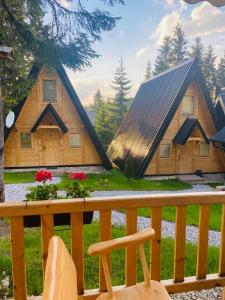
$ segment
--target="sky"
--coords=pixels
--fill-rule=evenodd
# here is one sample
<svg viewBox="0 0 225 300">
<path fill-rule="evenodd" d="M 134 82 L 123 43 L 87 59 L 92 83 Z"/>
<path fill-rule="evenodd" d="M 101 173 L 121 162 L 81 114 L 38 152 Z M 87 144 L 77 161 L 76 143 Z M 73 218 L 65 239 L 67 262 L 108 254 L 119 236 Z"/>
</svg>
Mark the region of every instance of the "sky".
<svg viewBox="0 0 225 300">
<path fill-rule="evenodd" d="M 100 56 L 99 58 L 92 60 L 92 66 L 87 68 L 82 71 L 75 72 L 67 70 L 69 77 L 83 105 L 89 105 L 93 100 L 93 96 L 99 88 L 106 100 L 112 98 L 114 94 L 112 87 L 112 81 L 121 56 L 124 62 L 129 79 L 132 81 L 132 86 L 129 96 L 134 98 L 139 86 L 144 79 L 147 61 L 150 60 L 153 67 L 155 58 L 157 54 L 157 49 L 160 45 L 165 35 L 171 35 L 178 21 L 182 26 L 185 32 L 187 40 L 191 42 L 197 37 L 201 37 L 202 41 L 205 46 L 210 44 L 214 47 L 215 54 L 219 57 L 223 56 L 225 48 L 225 7 L 221 8 L 217 8 L 205 1 L 195 5 L 188 5 L 182 0 L 125 0 L 125 5 L 116 5 L 112 7 L 103 6 L 99 0 L 83 0 L 83 5 L 90 5 L 94 7 L 103 8 L 111 13 L 115 16 L 120 16 L 121 19 L 113 30 L 103 34 L 101 42 L 96 42 L 93 47 Z"/>
</svg>

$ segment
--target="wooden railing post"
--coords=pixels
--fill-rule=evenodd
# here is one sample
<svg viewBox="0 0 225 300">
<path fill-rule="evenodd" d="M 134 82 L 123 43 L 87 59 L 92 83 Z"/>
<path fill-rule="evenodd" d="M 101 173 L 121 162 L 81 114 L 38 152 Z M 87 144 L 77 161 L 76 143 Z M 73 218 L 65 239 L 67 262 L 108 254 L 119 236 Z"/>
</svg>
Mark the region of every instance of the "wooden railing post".
<svg viewBox="0 0 225 300">
<path fill-rule="evenodd" d="M 77 286 L 78 294 L 82 295 L 84 292 L 84 259 L 83 238 L 83 212 L 77 212 L 71 214 L 71 249 L 72 257 L 76 267 L 77 273 Z"/>
<path fill-rule="evenodd" d="M 99 234 L 99 240 L 102 241 L 110 240 L 111 238 L 111 210 L 100 210 L 100 215 Z M 103 264 L 101 258 L 99 261 L 99 288 L 101 292 L 103 292 L 107 290 L 107 287 L 104 272 Z M 109 272 L 110 274 L 111 266 L 111 255 L 109 254 L 105 254 L 105 259 L 106 259 Z"/>
<path fill-rule="evenodd" d="M 45 275 L 45 268 L 47 259 L 49 242 L 51 238 L 54 234 L 54 224 L 53 215 L 49 215 L 42 215 L 41 218 L 41 225 L 42 243 L 42 256 L 43 274 L 43 279 Z"/>
<path fill-rule="evenodd" d="M 161 228 L 162 212 L 162 208 L 160 207 L 153 207 L 151 211 L 151 225 L 152 227 L 155 231 L 155 238 L 152 240 L 151 245 L 150 269 L 151 279 L 154 280 L 160 281 L 161 258 Z"/>
<path fill-rule="evenodd" d="M 17 217 L 11 217 L 10 219 L 11 231 L 11 237 L 12 259 L 12 266 L 13 286 L 13 290 L 14 300 L 23 300 L 27 299 L 26 284 L 26 267 L 25 260 L 24 237 L 24 227 L 23 218 L 24 217 L 21 216 Z"/>
<path fill-rule="evenodd" d="M 137 259 L 136 250 L 137 252 L 136 246 L 129 246 L 126 250 L 126 266 L 125 264 L 126 272 L 126 286 L 130 286 L 136 284 L 137 268 Z M 137 232 L 137 210 L 132 208 L 133 209 L 127 209 L 126 212 L 126 234 L 129 235 L 133 234 Z"/>
<path fill-rule="evenodd" d="M 220 276 L 225 276 L 225 204 L 223 204 L 222 209 L 222 214 L 221 231 L 221 235 L 220 250 L 219 267 L 219 268 L 218 272 Z M 224 300 L 225 298 L 225 291 L 224 293 Z"/>
<path fill-rule="evenodd" d="M 196 275 L 197 279 L 205 279 L 206 277 L 207 271 L 207 267 L 208 247 L 208 241 L 209 227 L 210 207 L 209 205 L 203 204 L 204 205 L 200 205 L 199 218 L 199 231 L 198 240 L 197 261 L 197 266 Z"/>
<path fill-rule="evenodd" d="M 174 259 L 174 281 L 176 282 L 180 282 L 184 281 L 184 272 L 185 252 L 186 232 L 186 206 L 177 206 L 176 209 L 176 227 L 175 238 Z"/>
</svg>

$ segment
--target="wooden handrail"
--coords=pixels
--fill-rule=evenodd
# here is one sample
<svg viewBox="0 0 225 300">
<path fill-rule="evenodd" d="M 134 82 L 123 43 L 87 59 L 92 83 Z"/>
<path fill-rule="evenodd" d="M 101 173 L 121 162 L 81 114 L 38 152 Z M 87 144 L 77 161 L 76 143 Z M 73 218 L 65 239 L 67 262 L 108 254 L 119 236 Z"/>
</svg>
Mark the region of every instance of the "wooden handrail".
<svg viewBox="0 0 225 300">
<path fill-rule="evenodd" d="M 225 231 L 224 227 L 225 221 L 225 192 L 205 192 L 199 193 L 160 194 L 114 197 L 103 197 L 83 199 L 40 201 L 28 203 L 1 204 L 0 209 L 0 218 L 9 217 L 11 226 L 12 262 L 14 297 L 15 300 L 22 300 L 26 299 L 27 290 L 26 283 L 26 265 L 24 235 L 23 216 L 39 215 L 41 219 L 42 253 L 43 261 L 43 271 L 45 270 L 45 266 L 48 253 L 48 244 L 50 239 L 54 233 L 53 218 L 53 214 L 64 213 L 69 213 L 71 216 L 71 255 L 77 270 L 77 291 L 84 298 L 95 300 L 100 291 L 105 291 L 107 284 L 103 275 L 103 265 L 100 261 L 99 268 L 99 289 L 95 291 L 89 291 L 87 295 L 84 289 L 85 285 L 84 274 L 84 249 L 83 242 L 84 238 L 83 223 L 83 212 L 88 211 L 98 211 L 100 215 L 99 224 L 99 242 L 106 241 L 111 239 L 111 229 L 112 225 L 111 216 L 112 210 L 124 209 L 126 217 L 126 234 L 128 235 L 137 233 L 137 208 L 149 208 L 149 216 L 151 211 L 151 225 L 155 232 L 155 238 L 151 241 L 150 262 L 150 275 L 153 280 L 160 280 L 161 260 L 161 238 L 162 211 L 163 207 L 172 206 L 176 206 L 176 221 L 174 261 L 174 274 L 173 279 L 162 281 L 170 293 L 179 292 L 225 285 Z M 185 278 L 184 274 L 185 256 L 185 249 L 186 213 L 188 205 L 200 205 L 199 230 L 196 276 Z M 218 266 L 218 274 L 207 275 L 207 256 L 210 206 L 214 204 L 222 204 L 223 208 L 222 216 L 221 233 L 220 258 Z M 137 265 L 136 245 L 131 245 L 126 248 L 125 267 L 125 284 L 128 286 L 136 283 Z M 110 250 L 122 244 L 120 240 L 113 245 L 108 241 L 103 251 L 104 255 L 104 261 L 107 262 L 109 275 L 110 274 L 111 252 Z M 95 255 L 99 252 L 99 243 L 92 251 Z M 128 238 L 122 238 L 124 248 Z M 147 271 L 144 278 L 148 277 Z"/>
</svg>

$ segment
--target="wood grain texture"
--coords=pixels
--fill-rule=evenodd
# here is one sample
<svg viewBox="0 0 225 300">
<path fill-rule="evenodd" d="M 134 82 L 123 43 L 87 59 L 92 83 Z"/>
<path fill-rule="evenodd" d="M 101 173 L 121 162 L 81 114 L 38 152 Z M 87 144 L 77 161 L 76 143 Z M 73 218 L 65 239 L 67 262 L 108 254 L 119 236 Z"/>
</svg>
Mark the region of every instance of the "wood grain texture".
<svg viewBox="0 0 225 300">
<path fill-rule="evenodd" d="M 159 207 L 154 207 L 153 209 L 152 207 L 151 220 L 151 225 L 155 232 L 155 236 L 153 240 L 151 241 L 151 245 L 150 264 L 150 269 L 151 279 L 155 280 L 160 281 L 161 260 L 161 227 L 162 213 L 162 209 Z"/>
<path fill-rule="evenodd" d="M 12 267 L 13 287 L 13 291 L 14 299 L 17 300 L 22 300 L 26 299 L 27 295 L 26 280 L 26 270 L 25 259 L 24 236 L 24 232 L 23 217 L 12 217 L 11 219 L 10 217 L 11 239 L 12 261 Z"/>
<path fill-rule="evenodd" d="M 78 294 L 83 294 L 84 290 L 84 256 L 83 235 L 83 213 L 79 212 L 75 213 L 71 213 L 71 250 L 72 258 L 76 267 L 76 268 L 78 274 L 77 283 Z"/>
<path fill-rule="evenodd" d="M 219 268 L 218 272 L 220 276 L 225 276 L 225 204 L 223 204 L 222 213 L 221 233 L 221 237 L 220 252 L 219 264 Z"/>
<path fill-rule="evenodd" d="M 208 247 L 208 236 L 209 226 L 210 206 L 208 205 L 202 205 L 200 206 L 199 217 L 199 232 L 198 241 L 197 262 L 197 268 L 196 273 L 197 279 L 202 279 L 206 278 L 207 271 L 207 267 Z"/>
<path fill-rule="evenodd" d="M 53 215 L 42 215 L 41 218 L 41 227 L 42 245 L 42 257 L 43 273 L 43 277 L 44 279 L 45 269 L 47 258 L 48 252 L 49 242 L 51 238 L 54 234 L 54 224 Z"/>
<path fill-rule="evenodd" d="M 186 206 L 178 206 L 180 207 L 176 207 L 176 228 L 175 237 L 174 258 L 174 281 L 177 282 L 182 282 L 184 279 L 184 273 L 185 253 L 186 233 Z"/>
</svg>

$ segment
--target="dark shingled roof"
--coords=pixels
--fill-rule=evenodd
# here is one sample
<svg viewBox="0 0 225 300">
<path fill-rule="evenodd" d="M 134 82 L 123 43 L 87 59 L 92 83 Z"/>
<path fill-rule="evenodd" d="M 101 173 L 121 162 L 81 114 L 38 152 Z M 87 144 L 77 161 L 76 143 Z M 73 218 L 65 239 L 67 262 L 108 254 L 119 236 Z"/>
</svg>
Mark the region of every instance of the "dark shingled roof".
<svg viewBox="0 0 225 300">
<path fill-rule="evenodd" d="M 173 143 L 175 144 L 179 144 L 184 145 L 188 139 L 191 135 L 193 131 L 197 126 L 206 142 L 207 143 L 209 143 L 209 141 L 201 125 L 197 119 L 196 118 L 192 118 L 188 117 L 187 118 L 182 125 L 178 131 L 175 137 L 174 136 Z"/>
<path fill-rule="evenodd" d="M 31 130 L 31 132 L 35 132 L 38 128 L 39 126 L 42 122 L 48 113 L 50 113 L 53 117 L 56 122 L 61 129 L 63 133 L 69 132 L 68 131 L 68 129 L 56 111 L 52 105 L 52 104 L 49 103 L 45 108 L 33 126 Z"/>
<path fill-rule="evenodd" d="M 216 133 L 210 140 L 214 142 L 225 143 L 225 127 L 224 127 Z"/>
<path fill-rule="evenodd" d="M 225 126 L 225 90 L 223 89 L 219 94 L 216 101 L 215 105 L 215 109 L 217 116 L 220 129 L 221 128 Z"/>
<path fill-rule="evenodd" d="M 148 166 L 150 161 L 154 154 L 180 103 L 190 83 L 194 78 L 200 88 L 216 127 L 218 130 L 218 126 L 212 101 L 201 74 L 198 64 L 197 59 L 191 59 L 181 64 L 174 68 L 160 74 L 152 79 L 145 82 L 141 85 L 134 99 L 132 104 L 108 150 L 108 155 L 113 162 L 123 170 L 124 169 L 127 158 L 132 157 L 134 163 L 135 175 L 139 177 L 143 176 Z"/>
<path fill-rule="evenodd" d="M 108 158 L 98 137 L 85 111 L 76 92 L 69 79 L 62 65 L 58 66 L 56 70 L 67 92 L 71 99 L 74 106 L 88 133 L 101 159 L 103 164 L 106 169 L 111 169 L 111 163 Z M 15 114 L 15 123 L 26 101 L 27 97 L 26 97 L 18 103 L 18 104 L 13 110 Z M 37 78 L 42 67 L 42 66 L 38 65 L 34 65 L 29 75 L 32 79 L 37 79 Z M 5 126 L 4 136 L 6 142 L 12 128 L 7 128 Z"/>
</svg>

